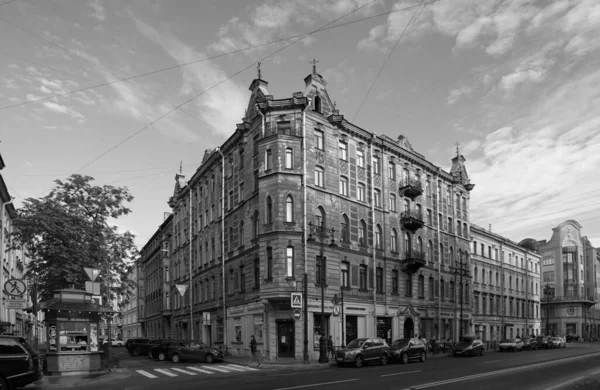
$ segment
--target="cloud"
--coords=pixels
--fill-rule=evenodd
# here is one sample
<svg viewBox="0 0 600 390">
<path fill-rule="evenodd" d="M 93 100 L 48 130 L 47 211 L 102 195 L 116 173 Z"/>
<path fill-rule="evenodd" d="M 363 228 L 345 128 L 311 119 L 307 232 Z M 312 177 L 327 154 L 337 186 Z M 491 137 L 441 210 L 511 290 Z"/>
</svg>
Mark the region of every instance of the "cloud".
<svg viewBox="0 0 600 390">
<path fill-rule="evenodd" d="M 104 21 L 106 17 L 106 11 L 104 6 L 101 0 L 93 0 L 88 3 L 88 6 L 92 8 L 93 12 L 91 14 L 92 17 L 100 21 Z"/>
<path fill-rule="evenodd" d="M 11 69 L 17 69 L 20 67 L 16 64 L 8 64 L 7 67 Z"/>
<path fill-rule="evenodd" d="M 455 103 L 457 101 L 464 95 L 468 95 L 472 92 L 472 88 L 467 86 L 463 86 L 452 90 L 446 99 L 447 103 L 451 105 Z"/>
<path fill-rule="evenodd" d="M 47 108 L 47 109 L 56 113 L 66 114 L 72 118 L 80 120 L 84 120 L 84 116 L 80 113 L 71 108 L 52 101 L 44 101 L 43 106 Z"/>
</svg>

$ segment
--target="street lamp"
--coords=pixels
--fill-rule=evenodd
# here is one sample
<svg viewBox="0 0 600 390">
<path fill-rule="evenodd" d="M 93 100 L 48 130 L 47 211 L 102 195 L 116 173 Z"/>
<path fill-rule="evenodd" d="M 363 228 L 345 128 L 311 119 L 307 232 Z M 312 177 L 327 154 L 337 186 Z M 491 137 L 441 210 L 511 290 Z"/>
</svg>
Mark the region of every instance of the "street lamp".
<svg viewBox="0 0 600 390">
<path fill-rule="evenodd" d="M 325 241 L 331 237 L 330 248 L 336 248 L 337 246 L 334 235 L 336 233 L 334 228 L 328 229 L 324 226 L 314 225 L 311 221 L 309 224 L 309 235 L 307 242 L 314 242 L 318 239 L 320 246 L 320 266 L 320 278 L 319 282 L 321 286 L 321 336 L 319 344 L 319 348 L 320 352 L 318 362 L 321 363 L 328 363 L 329 361 L 327 354 L 327 339 L 324 332 L 325 326 L 324 300 L 325 298 L 326 267 L 324 255 L 324 251 Z M 307 282 L 304 283 L 304 288 L 307 289 Z M 307 327 L 307 322 L 305 318 L 305 327 Z M 307 291 L 305 291 L 305 295 L 307 295 Z M 309 302 L 305 302 L 306 306 Z"/>
<path fill-rule="evenodd" d="M 553 294 L 553 288 L 548 284 L 546 284 L 544 288 L 544 294 L 546 297 L 546 336 L 550 336 L 549 317 L 549 306 L 550 298 Z"/>
<path fill-rule="evenodd" d="M 460 295 L 459 299 L 460 303 L 460 313 L 459 324 L 460 330 L 459 339 L 461 339 L 464 333 L 463 326 L 463 300 L 464 295 L 463 288 L 463 276 L 468 278 L 469 274 L 469 270 L 464 266 L 468 265 L 461 259 L 459 262 L 459 267 L 455 268 L 454 273 L 455 277 L 459 277 L 457 276 L 460 275 Z"/>
</svg>

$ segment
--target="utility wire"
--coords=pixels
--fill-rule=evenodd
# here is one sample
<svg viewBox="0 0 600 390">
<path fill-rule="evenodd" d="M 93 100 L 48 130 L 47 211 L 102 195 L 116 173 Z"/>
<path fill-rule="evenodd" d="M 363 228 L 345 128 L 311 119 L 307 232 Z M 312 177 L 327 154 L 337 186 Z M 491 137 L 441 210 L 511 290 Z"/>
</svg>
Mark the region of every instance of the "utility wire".
<svg viewBox="0 0 600 390">
<path fill-rule="evenodd" d="M 228 76 L 219 82 L 181 103 L 147 124 L 115 145 L 80 168 L 75 173 L 79 172 L 115 149 L 162 119 L 176 110 L 229 80 L 260 62 L 282 51 L 309 36 L 321 30 L 325 27 L 332 24 L 345 17 L 354 13 L 376 1 L 376 0 L 371 1 L 371 2 L 357 8 L 343 15 L 322 27 L 307 34 L 302 38 L 287 45 L 254 62 L 240 70 Z"/>
<path fill-rule="evenodd" d="M 424 0 L 421 1 L 417 7 L 397 40 L 394 45 L 388 56 L 384 61 L 379 71 L 368 90 L 363 99 L 353 118 L 353 122 L 355 121 L 360 111 L 368 97 L 375 84 L 392 55 L 395 50 L 401 39 L 405 33 L 424 2 Z"/>
<path fill-rule="evenodd" d="M 251 46 L 236 50 L 207 57 L 200 59 L 174 65 L 142 73 L 111 81 L 105 82 L 91 86 L 81 88 L 74 90 L 35 99 L 25 101 L 2 107 L 0 107 L 0 111 L 46 100 L 58 97 L 66 96 L 74 93 L 81 92 L 121 82 L 124 82 L 138 78 L 152 75 L 167 71 L 176 69 L 202 62 L 227 56 L 277 43 L 284 42 L 299 38 L 296 42 L 314 33 L 314 32 L 299 34 L 285 38 L 281 38 L 268 42 Z M 402 11 L 429 4 L 434 3 L 441 0 L 433 0 L 417 5 L 413 5 L 355 20 L 326 27 L 317 31 L 319 32 L 344 26 Z"/>
<path fill-rule="evenodd" d="M 8 0 L 8 1 L 1 3 L 0 2 L 0 7 L 16 1 L 18 0 Z"/>
</svg>

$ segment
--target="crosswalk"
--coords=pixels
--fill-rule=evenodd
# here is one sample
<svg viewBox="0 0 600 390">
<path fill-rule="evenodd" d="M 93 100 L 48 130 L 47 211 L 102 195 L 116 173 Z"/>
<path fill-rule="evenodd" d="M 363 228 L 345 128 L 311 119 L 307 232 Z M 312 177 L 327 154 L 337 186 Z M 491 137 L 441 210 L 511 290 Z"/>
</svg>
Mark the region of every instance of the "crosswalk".
<svg viewBox="0 0 600 390">
<path fill-rule="evenodd" d="M 218 365 L 189 366 L 181 368 L 177 367 L 161 368 L 142 370 L 136 370 L 137 373 L 149 379 L 157 379 L 161 377 L 193 376 L 204 374 L 208 375 L 218 373 L 234 373 L 256 371 L 259 369 L 250 367 L 233 364 L 222 364 Z"/>
</svg>

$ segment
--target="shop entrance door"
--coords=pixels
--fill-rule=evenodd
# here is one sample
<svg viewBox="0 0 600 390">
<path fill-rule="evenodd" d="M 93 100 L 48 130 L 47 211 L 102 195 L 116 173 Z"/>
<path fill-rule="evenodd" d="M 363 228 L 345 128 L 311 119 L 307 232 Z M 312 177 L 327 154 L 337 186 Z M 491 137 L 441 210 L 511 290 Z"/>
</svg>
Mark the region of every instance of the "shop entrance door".
<svg viewBox="0 0 600 390">
<path fill-rule="evenodd" d="M 407 339 L 414 337 L 414 324 L 412 319 L 407 317 L 404 323 L 404 338 Z"/>
<path fill-rule="evenodd" d="M 278 357 L 294 357 L 295 352 L 294 349 L 294 335 L 295 321 L 282 321 L 277 323 L 277 337 L 278 353 Z"/>
<path fill-rule="evenodd" d="M 346 345 L 357 338 L 358 338 L 358 317 L 356 316 L 346 316 L 346 332 L 345 336 L 346 340 L 345 341 Z"/>
</svg>

